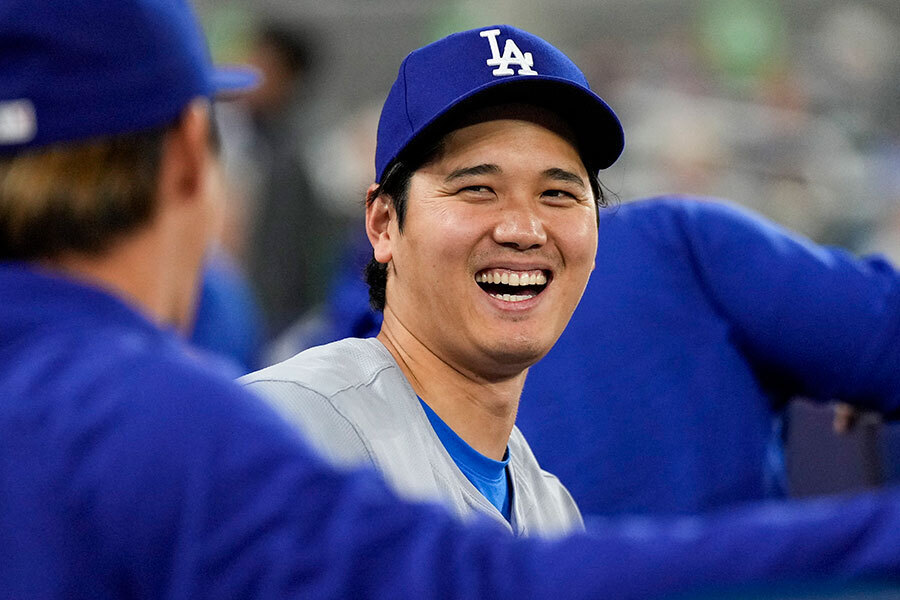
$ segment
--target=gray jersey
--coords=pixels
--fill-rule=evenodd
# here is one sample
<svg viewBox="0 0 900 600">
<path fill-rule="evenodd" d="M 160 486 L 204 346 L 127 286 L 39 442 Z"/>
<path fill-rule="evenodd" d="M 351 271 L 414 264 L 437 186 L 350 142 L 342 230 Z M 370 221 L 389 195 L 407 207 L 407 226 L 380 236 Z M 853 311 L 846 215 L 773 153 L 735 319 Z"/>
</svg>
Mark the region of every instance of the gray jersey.
<svg viewBox="0 0 900 600">
<path fill-rule="evenodd" d="M 511 488 L 511 523 L 482 495 L 458 468 L 433 429 L 415 393 L 390 353 L 381 342 L 374 339 L 347 339 L 307 350 L 286 361 L 243 377 L 239 381 L 267 400 L 291 422 L 299 426 L 309 441 L 327 458 L 341 465 L 371 464 L 380 471 L 388 482 L 400 495 L 410 499 L 440 502 L 464 519 L 480 513 L 494 519 L 519 535 L 557 536 L 583 527 L 581 516 L 573 499 L 557 478 L 541 469 L 520 431 L 514 427 L 508 445 Z"/>
</svg>

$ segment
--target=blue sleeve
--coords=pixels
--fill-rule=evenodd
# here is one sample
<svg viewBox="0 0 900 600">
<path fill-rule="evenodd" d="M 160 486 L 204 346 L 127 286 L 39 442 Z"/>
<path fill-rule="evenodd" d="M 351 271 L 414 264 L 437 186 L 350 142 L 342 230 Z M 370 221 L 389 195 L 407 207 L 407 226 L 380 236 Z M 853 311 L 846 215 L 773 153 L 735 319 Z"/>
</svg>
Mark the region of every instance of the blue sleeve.
<svg viewBox="0 0 900 600">
<path fill-rule="evenodd" d="M 893 491 L 850 499 L 826 500 L 735 511 L 708 518 L 610 522 L 593 533 L 554 542 L 514 539 L 487 523 L 463 527 L 437 507 L 401 503 L 371 471 L 338 472 L 320 462 L 288 426 L 244 390 L 164 368 L 152 373 L 137 365 L 130 373 L 132 402 L 114 399 L 115 388 L 93 396 L 112 399 L 81 409 L 90 427 L 79 427 L 81 450 L 84 459 L 77 468 L 71 507 L 78 519 L 95 523 L 83 532 L 95 551 L 109 557 L 102 571 L 118 574 L 122 588 L 140 597 L 391 598 L 639 598 L 769 580 L 900 575 L 900 493 Z"/>
<path fill-rule="evenodd" d="M 885 260 L 876 256 L 857 258 L 842 249 L 819 246 L 747 211 L 724 203 L 682 200 L 669 200 L 669 215 L 677 231 L 676 242 L 687 253 L 710 300 L 732 326 L 737 341 L 757 368 L 791 394 L 826 399 L 840 399 L 892 414 L 900 408 L 900 274 Z"/>
</svg>

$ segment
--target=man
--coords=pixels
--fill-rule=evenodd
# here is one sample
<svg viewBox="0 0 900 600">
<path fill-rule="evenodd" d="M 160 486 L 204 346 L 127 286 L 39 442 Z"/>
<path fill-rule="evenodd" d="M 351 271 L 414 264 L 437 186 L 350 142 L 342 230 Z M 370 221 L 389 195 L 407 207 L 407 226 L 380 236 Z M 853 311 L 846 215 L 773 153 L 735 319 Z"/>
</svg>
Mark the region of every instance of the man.
<svg viewBox="0 0 900 600">
<path fill-rule="evenodd" d="M 0 596 L 15 598 L 296 598 L 392 598 L 402 595 L 426 598 L 545 598 L 557 593 L 572 598 L 643 598 L 697 589 L 795 578 L 887 576 L 900 573 L 897 545 L 900 522 L 896 493 L 793 507 L 769 507 L 704 521 L 610 525 L 599 538 L 579 536 L 552 543 L 499 536 L 495 527 L 461 527 L 439 508 L 399 503 L 371 473 L 339 474 L 321 463 L 289 428 L 252 396 L 192 361 L 165 327 L 186 325 L 217 195 L 207 100 L 223 82 L 210 67 L 192 14 L 184 3 L 171 0 L 75 0 L 66 3 L 8 0 L 0 8 L 0 296 Z M 767 549 L 746 560 L 747 550 L 763 543 Z"/>
<path fill-rule="evenodd" d="M 484 513 L 514 532 L 557 535 L 583 526 L 576 505 L 557 479 L 542 470 L 513 422 L 527 369 L 548 351 L 564 328 L 588 281 L 597 247 L 597 209 L 603 200 L 594 174 L 617 159 L 624 145 L 620 123 L 606 104 L 590 90 L 581 72 L 564 54 L 541 39 L 509 26 L 458 33 L 413 52 L 406 58 L 381 114 L 376 155 L 377 182 L 368 190 L 366 229 L 375 254 L 368 278 L 385 316 L 378 339 L 346 340 L 312 350 L 242 380 L 271 399 L 328 455 L 346 464 L 369 463 L 379 468 L 394 488 L 411 498 L 442 501 L 461 516 Z M 434 79 L 431 74 L 436 65 L 453 65 L 455 77 Z"/>
</svg>

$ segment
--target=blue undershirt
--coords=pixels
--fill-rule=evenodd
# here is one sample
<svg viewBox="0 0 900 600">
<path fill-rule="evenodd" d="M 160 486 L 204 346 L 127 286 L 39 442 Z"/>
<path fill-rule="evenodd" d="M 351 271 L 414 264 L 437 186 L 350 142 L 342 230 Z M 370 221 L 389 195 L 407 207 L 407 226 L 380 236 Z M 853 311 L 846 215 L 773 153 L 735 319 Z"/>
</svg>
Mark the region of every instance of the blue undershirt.
<svg viewBox="0 0 900 600">
<path fill-rule="evenodd" d="M 436 434 L 455 463 L 466 477 L 505 518 L 509 521 L 511 506 L 508 480 L 506 473 L 506 467 L 509 461 L 508 448 L 502 461 L 496 461 L 478 452 L 460 437 L 420 398 L 420 402 Z"/>
</svg>

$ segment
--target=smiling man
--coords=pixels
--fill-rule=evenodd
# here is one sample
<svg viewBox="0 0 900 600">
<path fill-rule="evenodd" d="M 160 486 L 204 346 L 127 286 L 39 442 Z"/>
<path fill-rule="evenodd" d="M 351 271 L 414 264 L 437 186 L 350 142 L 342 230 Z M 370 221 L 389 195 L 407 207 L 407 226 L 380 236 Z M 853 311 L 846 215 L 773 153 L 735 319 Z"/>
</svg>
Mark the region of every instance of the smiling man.
<svg viewBox="0 0 900 600">
<path fill-rule="evenodd" d="M 328 456 L 342 464 L 372 463 L 403 496 L 441 501 L 462 517 L 484 513 L 518 534 L 556 535 L 583 527 L 579 511 L 560 481 L 540 467 L 514 422 L 528 368 L 547 353 L 561 334 L 587 285 L 597 247 L 597 208 L 604 202 L 595 174 L 616 160 L 624 145 L 622 129 L 613 111 L 590 90 L 582 73 L 566 56 L 540 38 L 506 25 L 454 34 L 409 54 L 382 109 L 376 154 L 376 180 L 367 193 L 366 229 L 374 252 L 367 274 L 372 304 L 385 314 L 377 339 L 347 339 L 306 351 L 285 362 L 248 376 L 242 381 L 269 399 Z"/>
</svg>

